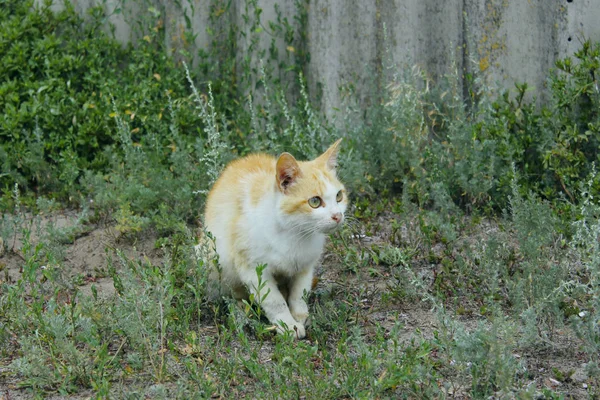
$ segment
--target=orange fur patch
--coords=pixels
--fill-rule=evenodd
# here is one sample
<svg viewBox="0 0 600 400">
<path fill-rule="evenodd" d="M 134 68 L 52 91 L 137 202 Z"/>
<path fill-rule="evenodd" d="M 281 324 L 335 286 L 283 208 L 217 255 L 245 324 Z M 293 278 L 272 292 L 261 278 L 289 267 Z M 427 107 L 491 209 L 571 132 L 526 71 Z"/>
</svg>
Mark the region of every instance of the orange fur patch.
<svg viewBox="0 0 600 400">
<path fill-rule="evenodd" d="M 334 173 L 326 167 L 326 165 L 316 161 L 303 162 L 299 162 L 303 175 L 290 189 L 286 197 L 282 203 L 282 210 L 289 214 L 296 212 L 308 213 L 312 212 L 312 208 L 308 204 L 308 200 L 315 196 L 323 197 L 325 191 L 327 182 L 340 185 Z"/>
<path fill-rule="evenodd" d="M 207 200 L 206 214 L 207 218 L 216 217 L 213 213 L 219 204 L 228 203 L 234 200 L 240 209 L 235 211 L 240 212 L 242 203 L 245 196 L 244 188 L 248 188 L 251 203 L 254 207 L 269 188 L 275 178 L 275 158 L 265 154 L 254 154 L 231 162 L 225 169 L 209 193 Z"/>
<path fill-rule="evenodd" d="M 280 189 L 276 170 L 277 158 L 264 154 L 253 154 L 230 163 L 225 169 L 213 187 L 208 196 L 205 212 L 205 221 L 207 226 L 214 227 L 223 222 L 223 216 L 227 214 L 231 242 L 237 242 L 236 225 L 243 211 L 246 200 L 253 208 L 257 206 L 264 197 Z M 315 160 L 309 161 L 298 161 L 297 164 L 301 172 L 285 192 L 281 207 L 282 212 L 290 214 L 297 213 L 310 213 L 314 210 L 308 205 L 308 200 L 315 196 L 323 197 L 328 182 L 334 185 L 341 186 L 333 170 L 327 165 L 328 158 L 332 153 L 333 146 L 328 151 Z"/>
</svg>

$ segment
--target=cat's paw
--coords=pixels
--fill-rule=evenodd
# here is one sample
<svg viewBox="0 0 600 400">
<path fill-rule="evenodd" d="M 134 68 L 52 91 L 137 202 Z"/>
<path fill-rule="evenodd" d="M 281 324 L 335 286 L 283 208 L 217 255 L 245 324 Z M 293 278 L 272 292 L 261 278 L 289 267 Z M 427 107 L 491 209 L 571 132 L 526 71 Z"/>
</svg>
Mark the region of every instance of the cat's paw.
<svg viewBox="0 0 600 400">
<path fill-rule="evenodd" d="M 290 310 L 291 314 L 295 320 L 303 325 L 306 325 L 306 322 L 309 316 L 308 307 L 306 303 L 302 300 L 294 302 L 290 302 Z"/>
<path fill-rule="evenodd" d="M 312 320 L 310 316 L 308 316 L 305 320 L 303 324 L 304 324 L 305 328 L 307 328 L 311 326 L 312 322 Z"/>
<path fill-rule="evenodd" d="M 284 334 L 289 332 L 297 339 L 302 339 L 306 337 L 306 331 L 304 325 L 296 321 L 289 323 L 290 324 L 280 321 L 280 323 L 276 324 L 277 328 L 277 334 Z"/>
<path fill-rule="evenodd" d="M 303 325 L 308 325 L 309 317 L 309 316 L 308 312 L 304 313 L 293 313 L 292 311 L 292 315 L 297 322 Z"/>
</svg>

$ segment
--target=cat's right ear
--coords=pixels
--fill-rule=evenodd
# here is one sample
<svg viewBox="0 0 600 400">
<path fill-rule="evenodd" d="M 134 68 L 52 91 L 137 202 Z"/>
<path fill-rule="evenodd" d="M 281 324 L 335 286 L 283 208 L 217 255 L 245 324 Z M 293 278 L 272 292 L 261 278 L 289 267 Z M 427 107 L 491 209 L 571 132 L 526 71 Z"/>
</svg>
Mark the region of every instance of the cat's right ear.
<svg viewBox="0 0 600 400">
<path fill-rule="evenodd" d="M 339 152 L 339 148 L 342 138 L 340 138 L 334 143 L 320 156 L 315 160 L 323 165 L 327 166 L 330 170 L 336 170 L 337 166 L 337 159 Z"/>
<path fill-rule="evenodd" d="M 280 155 L 277 161 L 276 168 L 276 177 L 279 190 L 283 193 L 286 193 L 287 189 L 295 183 L 297 179 L 301 174 L 300 168 L 295 158 L 289 153 L 285 152 Z"/>
</svg>

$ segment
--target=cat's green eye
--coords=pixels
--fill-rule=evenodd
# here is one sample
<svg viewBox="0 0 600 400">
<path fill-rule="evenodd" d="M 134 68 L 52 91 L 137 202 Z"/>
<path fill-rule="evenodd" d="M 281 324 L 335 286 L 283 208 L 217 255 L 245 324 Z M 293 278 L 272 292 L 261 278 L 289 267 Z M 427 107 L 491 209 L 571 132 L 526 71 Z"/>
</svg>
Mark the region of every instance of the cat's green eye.
<svg viewBox="0 0 600 400">
<path fill-rule="evenodd" d="M 308 204 L 313 208 L 317 208 L 321 205 L 322 201 L 320 197 L 316 196 L 314 197 L 313 197 L 308 200 Z"/>
<path fill-rule="evenodd" d="M 336 200 L 337 202 L 341 202 L 343 198 L 343 193 L 341 189 L 337 194 L 336 196 Z"/>
</svg>

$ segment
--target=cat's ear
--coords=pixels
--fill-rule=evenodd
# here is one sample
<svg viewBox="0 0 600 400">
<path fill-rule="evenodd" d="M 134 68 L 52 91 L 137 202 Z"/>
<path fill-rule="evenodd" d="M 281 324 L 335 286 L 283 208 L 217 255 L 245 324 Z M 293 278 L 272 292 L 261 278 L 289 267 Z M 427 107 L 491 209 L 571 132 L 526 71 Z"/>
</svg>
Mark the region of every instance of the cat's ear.
<svg viewBox="0 0 600 400">
<path fill-rule="evenodd" d="M 339 146 L 343 138 L 340 138 L 327 149 L 322 155 L 317 158 L 317 161 L 321 163 L 326 165 L 330 169 L 335 170 L 338 166 L 337 162 L 337 158 L 339 153 Z"/>
<path fill-rule="evenodd" d="M 298 163 L 294 157 L 290 153 L 284 152 L 279 157 L 277 161 L 276 168 L 276 176 L 278 187 L 284 194 L 290 186 L 293 185 L 301 174 L 301 171 Z"/>
</svg>

